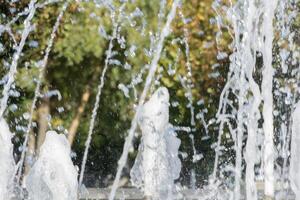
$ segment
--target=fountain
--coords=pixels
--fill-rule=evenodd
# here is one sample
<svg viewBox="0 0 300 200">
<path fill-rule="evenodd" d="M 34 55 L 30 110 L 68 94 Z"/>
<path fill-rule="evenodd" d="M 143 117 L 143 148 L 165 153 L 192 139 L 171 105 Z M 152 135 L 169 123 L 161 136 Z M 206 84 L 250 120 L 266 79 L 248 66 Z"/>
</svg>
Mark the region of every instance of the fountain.
<svg viewBox="0 0 300 200">
<path fill-rule="evenodd" d="M 40 92 L 42 81 L 43 77 L 44 79 L 46 65 L 47 65 L 49 55 L 53 45 L 54 39 L 64 13 L 67 8 L 68 4 L 68 0 L 63 6 L 61 11 L 58 16 L 55 24 L 52 31 L 50 39 L 48 42 L 46 50 L 40 67 L 38 80 L 37 85 L 34 92 L 34 97 L 31 105 L 30 114 L 25 135 L 25 138 L 22 146 L 25 150 L 27 145 L 31 128 L 32 127 L 33 115 Z M 17 182 L 19 182 L 21 176 L 23 164 L 24 164 L 25 156 L 26 151 L 22 151 L 21 157 L 20 159 L 18 172 L 17 177 Z"/>
<path fill-rule="evenodd" d="M 49 199 L 73 200 L 77 199 L 77 191 L 78 187 L 77 178 L 77 171 L 71 160 L 70 154 L 71 152 L 70 146 L 67 139 L 64 135 L 58 134 L 54 131 L 48 131 L 44 142 L 41 148 L 39 156 L 37 160 L 34 164 L 29 173 L 25 178 L 25 186 L 28 192 L 29 199 L 36 200 L 51 200 Z"/>
<path fill-rule="evenodd" d="M 257 182 L 261 180 L 261 176 L 264 183 L 263 191 L 266 198 L 274 199 L 277 175 L 275 167 L 276 163 L 276 145 L 275 143 L 277 135 L 276 130 L 274 102 L 274 86 L 273 84 L 276 80 L 276 75 L 281 73 L 275 70 L 274 64 L 273 49 L 275 41 L 274 33 L 276 30 L 273 25 L 276 18 L 277 1 L 262 1 L 257 2 L 253 1 L 238 1 L 233 5 L 231 4 L 227 7 L 220 5 L 218 1 L 215 1 L 214 8 L 221 19 L 221 13 L 225 11 L 226 15 L 223 21 L 218 21 L 219 27 L 224 27 L 231 33 L 233 41 L 232 46 L 233 52 L 230 56 L 230 69 L 227 82 L 221 95 L 219 109 L 217 115 L 220 126 L 220 131 L 216 151 L 216 155 L 215 166 L 213 176 L 213 182 L 216 181 L 216 174 L 219 168 L 220 173 L 228 173 L 232 172 L 234 178 L 233 187 L 233 199 L 239 199 L 244 198 L 242 194 L 242 185 L 245 185 L 246 195 L 246 199 L 258 199 Z M 231 164 L 218 168 L 218 160 L 223 151 L 221 143 L 223 131 L 228 128 L 234 143 L 235 159 L 233 166 Z M 286 57 L 282 59 L 282 66 L 287 63 Z M 293 54 L 291 46 L 284 50 L 289 51 Z M 245 179 L 243 181 L 243 173 L 245 167 Z M 282 106 L 282 102 L 280 106 L 289 107 L 288 103 Z M 226 19 L 230 21 L 226 25 Z M 284 120 L 282 124 L 288 124 Z M 263 172 L 259 176 L 258 171 Z M 246 164 L 244 168 L 243 161 Z M 257 74 L 261 74 L 259 78 Z"/>
<path fill-rule="evenodd" d="M 31 0 L 23 11 L 8 9 L 14 16 L 5 24 L 0 24 L 0 36 L 11 41 L 8 61 L 4 70 L 8 72 L 1 81 L 2 93 L 0 104 L 0 199 L 57 200 L 77 200 L 85 188 L 85 177 L 89 155 L 97 127 L 98 119 L 103 113 L 100 105 L 105 97 L 104 92 L 110 73 L 115 74 L 129 73 L 131 78 L 130 83 L 126 84 L 125 75 L 118 75 L 120 80 L 113 80 L 110 86 L 123 92 L 131 116 L 121 155 L 118 162 L 115 176 L 109 174 L 110 187 L 107 189 L 105 198 L 112 200 L 116 198 L 123 174 L 130 175 L 130 183 L 125 183 L 126 187 L 135 187 L 144 197 L 157 200 L 183 198 L 180 194 L 188 193 L 193 194 L 192 199 L 246 200 L 300 198 L 300 177 L 298 171 L 300 164 L 298 143 L 300 131 L 300 123 L 299 82 L 300 78 L 298 33 L 294 24 L 299 16 L 299 2 L 295 0 L 260 0 L 212 1 L 212 8 L 217 16 L 210 21 L 218 27 L 215 37 L 218 52 L 216 56 L 220 63 L 229 63 L 229 69 L 216 69 L 228 73 L 225 84 L 220 95 L 219 104 L 215 116 L 207 122 L 204 117 L 205 110 L 197 112 L 200 106 L 207 106 L 203 99 L 196 99 L 193 62 L 198 58 L 191 57 L 190 37 L 204 37 L 199 33 L 189 32 L 188 25 L 193 18 L 184 18 L 184 1 L 179 0 L 167 1 L 163 0 L 158 3 L 158 14 L 154 29 L 147 21 L 146 11 L 138 9 L 139 1 L 128 0 L 116 1 L 111 0 L 77 1 L 77 6 L 70 6 L 72 1 L 48 0 L 43 1 Z M 99 36 L 107 45 L 102 56 L 97 57 L 101 66 L 95 93 L 95 100 L 92 104 L 86 137 L 78 171 L 72 159 L 78 164 L 77 155 L 71 151 L 71 144 L 67 141 L 68 132 L 63 128 L 56 128 L 51 125 L 60 121 L 47 115 L 47 131 L 44 143 L 37 152 L 28 152 L 30 134 L 38 129 L 36 112 L 43 98 L 51 99 L 50 86 L 43 88 L 43 82 L 46 77 L 48 64 L 64 16 L 74 12 L 87 12 L 78 5 L 92 2 L 104 18 L 108 18 L 109 23 L 98 18 Z M 19 100 L 17 80 L 18 68 L 28 50 L 27 43 L 35 29 L 35 18 L 39 13 L 39 9 L 55 4 L 62 4 L 50 33 L 50 37 L 43 47 L 41 61 L 37 63 L 37 77 L 33 78 L 34 85 L 32 102 L 26 106 L 27 112 L 22 115 L 26 122 L 20 138 L 12 134 L 6 120 L 13 129 L 20 129 L 19 120 L 14 114 L 10 105 Z M 188 127 L 177 127 L 170 117 L 171 107 L 178 107 L 178 102 L 171 103 L 177 94 L 170 80 L 163 80 L 164 75 L 176 80 L 182 88 L 187 103 L 183 107 L 188 111 Z M 211 174 L 204 183 L 198 184 L 197 168 L 200 162 L 207 162 L 205 154 L 201 154 L 197 148 L 199 126 L 203 127 L 205 134 L 200 139 L 210 144 L 215 159 L 206 167 L 211 168 Z M 139 46 L 138 41 L 130 41 L 129 27 L 150 44 Z M 178 37 L 171 31 L 175 20 L 179 20 L 182 25 L 182 36 Z M 32 153 L 32 167 L 26 174 L 24 168 L 26 157 L 28 153 Z M 229 52 L 221 51 L 222 37 L 230 37 L 232 44 L 227 44 Z M 167 53 L 169 43 L 179 45 L 175 56 Z M 138 145 L 138 151 L 131 168 L 129 159 Z M 180 149 L 187 144 L 186 139 L 190 142 L 190 155 Z M 101 23 L 111 25 L 110 33 L 106 32 Z M 186 75 L 177 69 L 177 65 L 185 66 Z M 142 62 L 133 62 L 130 57 L 142 57 Z M 172 55 L 175 63 L 169 63 L 164 59 Z M 179 59 L 181 51 L 184 55 L 184 64 Z M 97 17 L 95 13 L 91 13 L 89 20 Z M 181 179 L 183 176 L 189 176 L 188 181 Z M 100 134 L 104 137 L 108 137 L 106 132 Z M 72 24 L 76 24 L 76 20 L 70 19 Z M 64 110 L 56 108 L 59 113 Z M 69 5 L 72 12 L 68 13 Z M 25 69 L 30 70 L 24 63 Z M 120 67 L 123 71 L 117 71 Z"/>
<path fill-rule="evenodd" d="M 15 162 L 13 156 L 13 144 L 11 143 L 11 139 L 13 135 L 10 131 L 8 125 L 4 119 L 3 118 L 0 122 L 0 147 L 1 145 L 0 154 L 0 161 L 1 159 L 0 166 L 0 175 L 1 173 L 0 180 L 0 199 L 9 199 L 13 196 L 13 192 L 12 188 L 13 184 L 13 175 L 15 172 Z"/>
<path fill-rule="evenodd" d="M 137 121 L 141 111 L 141 108 L 144 102 L 152 81 L 155 74 L 160 56 L 162 51 L 164 39 L 169 33 L 170 29 L 170 25 L 176 13 L 176 9 L 179 3 L 179 0 L 175 0 L 172 5 L 172 7 L 167 19 L 166 23 L 162 30 L 154 52 L 155 52 L 151 64 L 149 68 L 149 72 L 146 78 L 145 85 L 140 97 L 136 111 L 133 120 L 132 120 L 130 129 L 128 133 L 128 135 L 125 141 L 123 152 L 120 159 L 118 163 L 118 168 L 117 172 L 116 177 L 113 184 L 109 199 L 113 200 L 116 192 L 121 175 L 123 169 L 127 161 L 127 159 L 130 147 L 131 147 L 134 134 L 137 127 Z"/>
<path fill-rule="evenodd" d="M 5 111 L 7 107 L 7 104 L 9 96 L 9 92 L 14 81 L 14 77 L 17 71 L 18 62 L 27 38 L 31 30 L 31 21 L 34 16 L 36 9 L 36 0 L 31 0 L 29 4 L 27 12 L 28 12 L 28 16 L 24 22 L 24 28 L 22 33 L 21 40 L 16 48 L 16 50 L 13 56 L 13 58 L 9 68 L 8 78 L 2 92 L 2 96 L 0 104 L 1 104 L 0 111 L 0 118 L 2 119 Z M 6 29 L 7 29 L 11 28 L 9 26 L 10 24 L 6 25 Z"/>
<path fill-rule="evenodd" d="M 300 198 L 300 185 L 299 168 L 300 163 L 298 155 L 300 150 L 298 146 L 299 142 L 298 143 L 299 139 L 300 132 L 299 134 L 300 128 L 300 103 L 298 103 L 293 114 L 293 123 L 292 132 L 291 149 L 290 172 L 290 176 L 291 186 L 296 195 L 296 199 Z"/>
<path fill-rule="evenodd" d="M 181 162 L 178 156 L 178 149 L 180 145 L 180 141 L 172 130 L 172 128 L 169 122 L 169 94 L 167 88 L 159 88 L 154 93 L 150 99 L 143 105 L 141 115 L 139 118 L 139 122 L 142 132 L 142 140 L 139 148 L 139 152 L 135 161 L 135 163 L 131 171 L 131 180 L 133 184 L 138 187 L 142 187 L 146 197 L 151 197 L 154 199 L 174 199 L 174 182 L 179 176 L 181 168 Z"/>
</svg>

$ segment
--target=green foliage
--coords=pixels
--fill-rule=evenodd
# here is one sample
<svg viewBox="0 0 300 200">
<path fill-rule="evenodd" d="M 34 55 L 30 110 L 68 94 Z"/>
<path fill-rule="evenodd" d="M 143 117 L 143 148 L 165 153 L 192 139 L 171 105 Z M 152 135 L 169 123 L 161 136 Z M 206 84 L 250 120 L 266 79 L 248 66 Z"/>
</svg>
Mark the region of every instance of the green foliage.
<svg viewBox="0 0 300 200">
<path fill-rule="evenodd" d="M 58 31 L 53 50 L 50 54 L 43 83 L 42 93 L 51 90 L 59 90 L 62 96 L 62 101 L 54 97 L 50 98 L 51 116 L 51 128 L 63 132 L 60 127 L 69 128 L 71 122 L 75 115 L 86 87 L 91 88 L 91 95 L 86 108 L 80 120 L 80 124 L 72 150 L 78 155 L 73 159 L 78 166 L 81 162 L 98 84 L 106 56 L 109 40 L 99 33 L 100 29 L 104 30 L 108 36 L 112 34 L 113 30 L 110 10 L 104 7 L 99 7 L 89 2 L 72 2 L 64 16 Z M 165 21 L 165 16 L 162 20 L 158 17 L 160 1 L 150 1 L 136 0 L 134 5 L 127 4 L 123 12 L 128 15 L 138 8 L 143 12 L 143 17 L 136 17 L 130 20 L 121 17 L 118 34 L 125 39 L 125 47 L 117 40 L 113 41 L 113 51 L 118 53 L 111 59 L 119 60 L 120 64 L 110 64 L 105 79 L 105 83 L 101 99 L 88 162 L 88 172 L 102 177 L 101 182 L 107 176 L 115 173 L 118 159 L 122 151 L 124 140 L 134 112 L 134 106 L 137 102 L 134 90 L 130 89 L 128 99 L 117 86 L 121 83 L 129 86 L 135 76 L 141 73 L 141 79 L 145 80 L 148 71 L 141 72 L 151 61 L 151 57 L 145 55 L 145 49 L 149 49 L 151 45 L 151 39 L 159 33 Z M 159 85 L 167 86 L 171 95 L 171 103 L 178 102 L 178 106 L 172 106 L 170 111 L 171 123 L 177 126 L 189 126 L 191 117 L 187 99 L 185 95 L 187 91 L 182 85 L 179 78 L 187 75 L 187 56 L 189 56 L 192 68 L 193 98 L 196 113 L 204 111 L 206 120 L 213 117 L 217 108 L 219 94 L 224 82 L 226 67 L 222 69 L 213 69 L 212 66 L 217 62 L 216 58 L 217 50 L 215 42 L 216 27 L 211 25 L 209 21 L 214 15 L 211 6 L 212 0 L 199 1 L 195 0 L 188 0 L 183 2 L 180 10 L 190 22 L 185 25 L 178 14 L 172 24 L 172 34 L 166 39 L 159 65 L 161 71 L 156 74 L 162 76 L 152 88 L 153 89 Z M 10 102 L 19 105 L 17 110 L 9 113 L 10 118 L 21 119 L 15 123 L 26 125 L 26 121 L 22 116 L 24 112 L 28 113 L 36 84 L 34 80 L 38 75 L 38 68 L 34 65 L 42 59 L 52 29 L 62 5 L 60 2 L 39 10 L 34 20 L 36 28 L 27 41 L 38 41 L 38 46 L 33 48 L 27 45 L 24 49 L 24 55 L 19 65 L 16 81 L 16 87 L 21 93 L 21 98 L 12 98 Z M 195 167 L 199 179 L 205 180 L 211 171 L 214 154 L 210 147 L 216 134 L 212 126 L 210 131 L 211 140 L 201 140 L 205 135 L 204 126 L 200 119 L 197 118 L 196 131 L 192 133 L 195 137 L 195 145 L 198 152 L 204 154 L 204 159 L 194 164 L 192 160 L 193 151 L 190 138 L 186 132 L 177 133 L 182 141 L 181 150 L 190 154 L 184 161 L 181 182 L 187 182 L 190 170 Z M 188 30 L 189 55 L 186 55 L 186 49 L 183 42 L 175 42 L 178 38 L 183 41 L 184 37 L 184 27 Z M 137 98 L 144 85 L 144 81 L 135 86 Z M 223 43 L 220 47 L 225 52 L 229 37 L 225 35 Z M 166 16 L 173 1 L 168 1 L 164 11 Z M 175 70 L 175 74 L 171 75 L 167 72 L 170 66 Z M 131 153 L 129 163 L 130 165 L 133 161 L 135 153 Z M 124 68 L 126 62 L 133 68 L 129 70 Z M 213 72 L 221 74 L 215 78 L 210 77 Z M 197 105 L 197 100 L 203 100 L 205 105 Z M 227 66 L 228 60 L 224 59 L 222 65 Z M 57 112 L 60 107 L 64 107 L 64 112 Z M 134 56 L 130 51 L 135 47 Z M 139 142 L 137 137 L 135 148 Z M 22 131 L 16 130 L 19 135 Z M 120 3 L 116 3 L 117 9 Z M 15 29 L 20 28 L 17 24 Z"/>
</svg>

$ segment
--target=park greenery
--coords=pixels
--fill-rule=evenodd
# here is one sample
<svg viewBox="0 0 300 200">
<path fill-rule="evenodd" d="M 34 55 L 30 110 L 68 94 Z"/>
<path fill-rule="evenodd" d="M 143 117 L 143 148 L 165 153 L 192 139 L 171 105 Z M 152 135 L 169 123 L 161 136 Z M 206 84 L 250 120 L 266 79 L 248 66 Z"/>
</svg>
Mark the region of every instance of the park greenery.
<svg viewBox="0 0 300 200">
<path fill-rule="evenodd" d="M 41 94 L 35 110 L 29 145 L 33 159 L 37 156 L 47 130 L 55 130 L 68 136 L 73 150 L 72 159 L 79 168 L 81 163 L 98 85 L 104 66 L 110 37 L 114 30 L 115 16 L 117 23 L 119 36 L 113 40 L 113 58 L 109 61 L 91 145 L 88 158 L 85 182 L 87 186 L 98 186 L 102 187 L 110 185 L 116 171 L 118 160 L 122 152 L 124 141 L 131 122 L 136 104 L 142 90 L 147 72 L 147 65 L 151 62 L 153 49 L 171 6 L 172 0 L 166 0 L 166 5 L 162 8 L 162 0 L 142 0 L 128 1 L 122 11 L 118 10 L 124 1 L 115 1 L 114 5 L 117 10 L 112 18 L 113 11 L 106 6 L 104 1 L 70 1 L 60 23 L 48 61 L 42 83 Z M 177 131 L 178 136 L 181 140 L 180 155 L 183 165 L 180 182 L 188 185 L 193 169 L 199 184 L 204 184 L 212 170 L 215 153 L 212 147 L 216 140 L 218 133 L 214 121 L 219 102 L 219 97 L 225 83 L 229 64 L 231 36 L 227 30 L 218 28 L 215 11 L 211 7 L 214 0 L 184 0 L 172 24 L 171 33 L 165 41 L 155 80 L 152 85 L 151 91 L 160 86 L 168 87 L 171 96 L 170 109 L 170 123 L 179 127 L 192 127 L 191 131 Z M 52 30 L 64 2 L 58 1 L 38 10 L 33 20 L 34 27 L 28 38 L 18 65 L 18 70 L 6 115 L 14 132 L 15 156 L 18 160 L 30 109 L 39 72 L 39 64 L 43 57 Z M 5 1 L 0 1 L 0 23 L 7 23 L 28 5 L 29 1 Z M 8 34 L 4 33 L 1 37 L 1 43 L 5 48 L 0 51 L 0 66 L 1 78 L 7 73 L 14 43 Z M 11 28 L 16 40 L 20 39 L 19 31 L 23 28 L 23 20 L 22 16 Z M 128 175 L 137 152 L 132 149 L 128 163 L 124 171 L 124 178 Z M 141 131 L 137 131 L 133 147 L 137 150 Z M 191 121 L 190 102 L 194 108 L 195 126 Z M 26 167 L 30 168 L 32 161 L 26 159 Z M 191 88 L 193 98 L 189 99 L 188 88 Z M 193 158 L 195 154 L 204 156 L 199 160 Z M 185 40 L 188 44 L 188 52 Z M 192 73 L 189 72 L 190 65 Z"/>
</svg>

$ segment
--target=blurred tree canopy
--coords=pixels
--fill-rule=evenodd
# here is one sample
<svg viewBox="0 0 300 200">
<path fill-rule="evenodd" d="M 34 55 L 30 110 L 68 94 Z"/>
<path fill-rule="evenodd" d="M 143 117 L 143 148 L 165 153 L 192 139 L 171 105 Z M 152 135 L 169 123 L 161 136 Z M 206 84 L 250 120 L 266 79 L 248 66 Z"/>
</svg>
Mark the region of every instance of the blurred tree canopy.
<svg viewBox="0 0 300 200">
<path fill-rule="evenodd" d="M 85 180 L 86 186 L 105 186 L 110 183 L 116 171 L 117 162 L 122 152 L 125 137 L 134 113 L 134 109 L 143 86 L 148 71 L 147 67 L 152 60 L 153 50 L 172 4 L 172 0 L 162 1 L 151 1 L 138 0 L 125 3 L 117 1 L 110 4 L 103 1 L 76 1 L 71 3 L 64 14 L 55 39 L 53 48 L 49 56 L 41 91 L 42 96 L 38 101 L 33 120 L 37 125 L 33 126 L 34 137 L 38 137 L 39 131 L 39 110 L 45 103 L 49 110 L 46 119 L 48 128 L 67 135 L 75 118 L 79 122 L 75 129 L 76 134 L 72 147 L 74 153 L 72 156 L 74 163 L 80 167 L 81 162 L 98 84 L 104 66 L 110 38 L 114 30 L 114 23 L 117 23 L 117 37 L 113 41 L 113 57 L 109 60 L 109 64 L 102 93 L 91 146 L 89 153 Z M 221 42 L 217 45 L 215 39 L 218 29 L 214 21 L 215 14 L 211 6 L 213 0 L 187 0 L 182 3 L 172 24 L 172 31 L 165 41 L 152 91 L 159 86 L 166 86 L 169 90 L 171 98 L 170 115 L 170 121 L 173 125 L 186 127 L 191 126 L 191 115 L 188 96 L 188 86 L 192 87 L 192 102 L 195 112 L 196 125 L 191 132 L 178 131 L 178 136 L 182 140 L 181 149 L 181 159 L 183 163 L 181 182 L 187 184 L 189 181 L 191 170 L 195 170 L 197 178 L 199 184 L 204 182 L 212 171 L 214 154 L 211 146 L 215 140 L 217 133 L 213 126 L 208 126 L 216 113 L 220 93 L 224 84 L 228 65 L 228 58 L 225 56 L 216 60 L 220 51 L 229 53 L 228 45 L 231 39 L 225 30 Z M 57 2 L 38 9 L 33 20 L 33 30 L 30 34 L 24 47 L 20 61 L 13 90 L 15 94 L 11 96 L 7 113 L 11 127 L 15 132 L 14 142 L 16 147 L 16 159 L 22 149 L 18 148 L 22 142 L 39 71 L 39 64 L 43 57 L 52 30 L 62 6 L 62 2 Z M 1 6 L 1 24 L 9 22 L 21 11 L 25 9 L 29 1 L 5 2 Z M 11 60 L 12 50 L 14 43 L 5 32 L 1 37 L 1 42 L 5 48 L 0 52 L 1 62 L 1 75 L 6 74 Z M 11 28 L 16 40 L 20 40 L 20 31 L 22 31 L 24 18 L 20 17 Z M 137 152 L 132 150 L 124 175 L 128 174 Z M 193 154 L 200 154 L 204 157 L 198 161 L 193 159 Z M 139 132 L 133 145 L 137 149 L 139 142 Z M 192 74 L 188 76 L 190 65 Z M 187 40 L 189 47 L 188 51 L 185 41 Z M 192 149 L 195 144 L 196 152 Z"/>
</svg>

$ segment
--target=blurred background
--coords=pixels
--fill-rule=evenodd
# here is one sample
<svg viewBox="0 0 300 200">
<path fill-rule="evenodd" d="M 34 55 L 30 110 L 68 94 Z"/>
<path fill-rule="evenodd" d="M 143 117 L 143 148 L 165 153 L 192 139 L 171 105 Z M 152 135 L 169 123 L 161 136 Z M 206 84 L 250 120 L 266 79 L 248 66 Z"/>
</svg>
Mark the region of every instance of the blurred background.
<svg viewBox="0 0 300 200">
<path fill-rule="evenodd" d="M 148 72 L 148 66 L 152 60 L 153 50 L 172 4 L 172 0 L 87 1 L 72 1 L 63 15 L 46 68 L 41 90 L 41 96 L 38 100 L 33 119 L 34 123 L 30 135 L 28 146 L 31 157 L 26 159 L 25 171 L 31 167 L 48 130 L 54 130 L 67 136 L 72 146 L 72 160 L 80 169 L 96 93 L 105 62 L 106 54 L 113 31 L 117 26 L 117 36 L 113 41 L 112 57 L 109 61 L 94 130 L 85 173 L 84 182 L 87 187 L 107 187 L 111 184 L 116 172 L 117 162 L 122 152 L 124 141 Z M 214 0 L 183 0 L 172 23 L 170 35 L 166 38 L 154 81 L 151 87 L 151 93 L 159 86 L 168 87 L 170 94 L 170 123 L 179 127 L 189 127 L 190 130 L 176 131 L 181 140 L 180 157 L 183 165 L 179 182 L 185 186 L 206 184 L 214 163 L 214 145 L 218 134 L 214 119 L 218 107 L 220 94 L 225 83 L 229 64 L 230 46 L 232 39 L 226 28 L 218 26 L 220 22 L 212 5 Z M 24 134 L 27 125 L 40 65 L 52 30 L 63 4 L 62 0 L 53 2 L 38 10 L 33 19 L 33 28 L 28 38 L 19 61 L 18 70 L 9 101 L 9 107 L 5 115 L 14 134 L 15 158 L 19 159 Z M 13 52 L 14 42 L 6 31 L 0 37 L 0 56 L 1 90 Z M 29 0 L 12 1 L 0 0 L 0 22 L 5 25 L 28 6 Z M 136 155 L 141 132 L 137 130 L 134 145 L 123 173 L 123 185 L 129 185 L 128 176 Z M 21 17 L 10 27 L 15 39 L 19 42 L 25 17 Z"/>
</svg>

